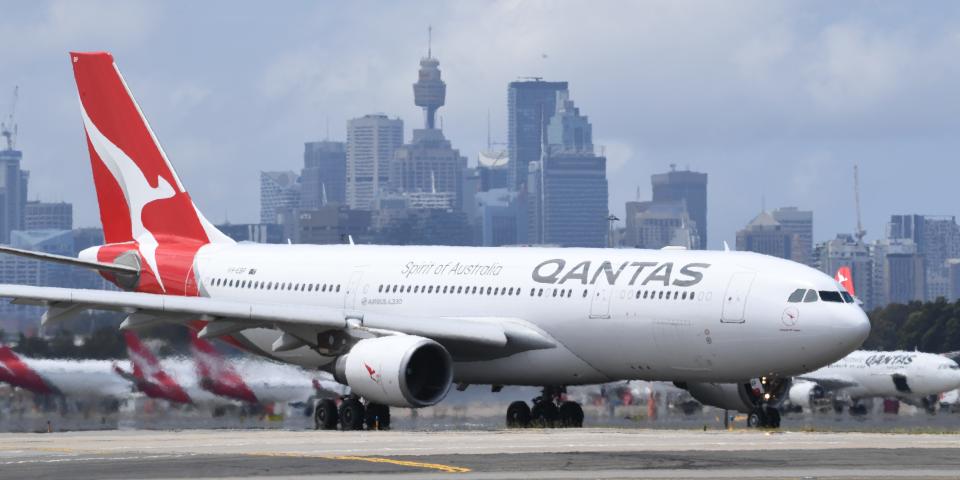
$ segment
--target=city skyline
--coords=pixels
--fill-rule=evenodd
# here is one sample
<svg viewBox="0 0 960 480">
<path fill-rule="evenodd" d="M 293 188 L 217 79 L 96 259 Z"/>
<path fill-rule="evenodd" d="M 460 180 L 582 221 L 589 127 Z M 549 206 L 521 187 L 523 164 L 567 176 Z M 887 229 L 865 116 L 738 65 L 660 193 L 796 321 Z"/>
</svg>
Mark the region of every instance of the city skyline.
<svg viewBox="0 0 960 480">
<path fill-rule="evenodd" d="M 408 99 L 417 59 L 426 54 L 426 24 L 434 25 L 433 54 L 444 61 L 444 77 L 451 90 L 439 117 L 448 139 L 470 159 L 486 145 L 487 110 L 495 141 L 506 142 L 506 84 L 532 74 L 550 81 L 567 81 L 577 102 L 588 110 L 608 162 L 611 212 L 620 215 L 639 187 L 649 199 L 648 175 L 667 171 L 670 163 L 711 175 L 709 248 L 716 249 L 759 211 L 762 197 L 771 205 L 793 205 L 815 212 L 815 241 L 855 229 L 851 164 L 859 161 L 867 238 L 879 238 L 890 213 L 958 214 L 959 208 L 940 199 L 958 173 L 949 160 L 960 147 L 951 137 L 958 124 L 952 87 L 958 74 L 947 62 L 958 23 L 958 7 L 948 4 L 913 8 L 907 21 L 900 6 L 883 4 L 853 18 L 855 8 L 822 4 L 813 18 L 799 5 L 754 3 L 673 5 L 649 2 L 629 6 L 602 5 L 590 11 L 598 19 L 636 15 L 636 30 L 605 32 L 593 22 L 581 22 L 576 8 L 498 3 L 468 5 L 412 4 L 379 16 L 369 25 L 343 19 L 374 16 L 371 10 L 353 6 L 331 15 L 323 5 L 304 4 L 265 19 L 242 6 L 214 33 L 199 34 L 197 25 L 226 5 L 209 4 L 174 23 L 176 4 L 118 3 L 103 8 L 49 2 L 8 9 L 0 31 L 15 38 L 45 38 L 10 54 L 0 81 L 0 113 L 5 115 L 13 85 L 20 85 L 18 148 L 24 151 L 23 168 L 31 172 L 31 199 L 72 201 L 78 226 L 98 225 L 92 187 L 73 180 L 90 175 L 65 52 L 69 49 L 111 49 L 127 67 L 126 74 L 173 163 L 194 181 L 195 201 L 218 221 L 251 222 L 257 218 L 257 171 L 299 168 L 304 141 L 343 140 L 345 120 L 378 111 L 404 119 L 408 128 L 422 123 L 422 112 Z M 386 23 L 397 38 L 388 44 L 363 36 Z M 283 33 L 254 42 L 242 33 L 255 26 Z M 704 41 L 684 33 L 705 26 Z M 187 57 L 180 42 L 192 42 L 197 48 Z M 335 24 L 365 25 L 351 33 Z M 524 49 L 503 48 L 522 37 Z M 496 38 L 476 34 L 496 26 Z M 661 24 L 677 25 L 677 32 L 667 31 Z M 669 41 L 671 57 L 661 57 Z"/>
</svg>

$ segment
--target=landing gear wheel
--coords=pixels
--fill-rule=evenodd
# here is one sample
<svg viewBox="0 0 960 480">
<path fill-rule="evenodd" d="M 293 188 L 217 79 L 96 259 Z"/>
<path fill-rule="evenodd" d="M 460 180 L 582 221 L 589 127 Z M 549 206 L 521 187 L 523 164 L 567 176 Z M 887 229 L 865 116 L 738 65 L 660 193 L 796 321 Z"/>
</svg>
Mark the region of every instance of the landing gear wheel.
<svg viewBox="0 0 960 480">
<path fill-rule="evenodd" d="M 531 410 L 531 425 L 542 428 L 546 428 L 553 427 L 559 418 L 559 409 L 552 401 L 546 400 L 539 400 L 534 402 L 534 404 Z"/>
<path fill-rule="evenodd" d="M 334 400 L 330 399 L 323 399 L 316 404 L 314 414 L 315 430 L 333 430 L 337 428 L 339 414 Z"/>
<path fill-rule="evenodd" d="M 747 418 L 747 426 L 751 428 L 759 428 L 764 426 L 766 420 L 764 413 L 761 409 L 757 408 L 750 412 Z"/>
<path fill-rule="evenodd" d="M 529 406 L 524 401 L 515 401 L 510 404 L 507 410 L 506 419 L 507 428 L 525 428 L 530 426 L 531 418 L 531 411 Z"/>
<path fill-rule="evenodd" d="M 390 411 L 388 406 L 380 404 L 371 403 L 366 406 L 365 422 L 368 430 L 388 430 L 390 427 Z"/>
<path fill-rule="evenodd" d="M 564 401 L 559 408 L 559 416 L 560 422 L 563 427 L 581 428 L 583 425 L 584 414 L 582 408 L 579 403 L 571 401 Z"/>
<path fill-rule="evenodd" d="M 849 410 L 849 414 L 855 416 L 862 416 L 867 414 L 868 412 L 867 406 L 863 404 L 858 404 L 850 406 Z"/>
<path fill-rule="evenodd" d="M 343 430 L 362 430 L 364 425 L 364 405 L 357 399 L 352 398 L 342 401 L 339 411 L 340 422 Z"/>
<path fill-rule="evenodd" d="M 771 428 L 775 429 L 780 428 L 781 421 L 781 417 L 780 413 L 776 408 L 772 407 L 766 407 L 765 415 L 766 419 L 764 427 Z"/>
</svg>

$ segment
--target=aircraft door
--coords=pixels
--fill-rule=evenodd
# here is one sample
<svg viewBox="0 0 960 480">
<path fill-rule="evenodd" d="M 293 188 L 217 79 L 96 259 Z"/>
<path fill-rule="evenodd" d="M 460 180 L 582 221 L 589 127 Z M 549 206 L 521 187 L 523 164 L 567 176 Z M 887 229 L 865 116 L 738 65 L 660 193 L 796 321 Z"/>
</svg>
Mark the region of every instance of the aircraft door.
<svg viewBox="0 0 960 480">
<path fill-rule="evenodd" d="M 590 318 L 610 318 L 610 311 L 611 289 L 603 287 L 597 287 L 593 292 L 590 309 Z"/>
<path fill-rule="evenodd" d="M 345 286 L 344 299 L 344 309 L 352 310 L 356 308 L 356 302 L 358 291 L 361 287 L 361 280 L 363 272 L 356 271 L 351 274 L 349 281 Z"/>
<path fill-rule="evenodd" d="M 745 320 L 745 309 L 748 295 L 756 275 L 754 272 L 739 272 L 733 274 L 728 284 L 724 299 L 721 318 L 721 322 L 726 323 L 743 323 Z"/>
</svg>

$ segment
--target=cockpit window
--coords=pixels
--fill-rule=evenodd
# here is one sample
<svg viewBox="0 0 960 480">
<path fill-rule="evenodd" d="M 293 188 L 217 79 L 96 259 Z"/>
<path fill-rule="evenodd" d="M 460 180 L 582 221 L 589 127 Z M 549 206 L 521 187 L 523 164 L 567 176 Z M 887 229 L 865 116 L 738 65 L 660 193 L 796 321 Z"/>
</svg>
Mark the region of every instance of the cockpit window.
<svg viewBox="0 0 960 480">
<path fill-rule="evenodd" d="M 807 290 L 805 295 L 804 300 L 805 303 L 809 303 L 816 302 L 818 299 L 817 292 L 814 290 Z"/>
<path fill-rule="evenodd" d="M 846 303 L 854 303 L 855 301 L 853 297 L 849 293 L 845 291 L 840 292 L 843 298 Z"/>
<path fill-rule="evenodd" d="M 789 296 L 788 301 L 790 303 L 798 303 L 802 301 L 806 290 L 804 289 L 797 289 Z"/>
<path fill-rule="evenodd" d="M 844 303 L 843 297 L 841 296 L 840 292 L 834 291 L 819 291 L 820 298 L 825 302 L 829 302 Z"/>
</svg>

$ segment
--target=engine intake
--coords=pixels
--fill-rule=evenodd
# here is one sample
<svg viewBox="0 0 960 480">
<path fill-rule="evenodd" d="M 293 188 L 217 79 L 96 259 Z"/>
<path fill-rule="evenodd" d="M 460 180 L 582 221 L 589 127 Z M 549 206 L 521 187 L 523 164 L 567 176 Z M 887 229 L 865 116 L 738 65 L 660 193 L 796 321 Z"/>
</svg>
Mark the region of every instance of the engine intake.
<svg viewBox="0 0 960 480">
<path fill-rule="evenodd" d="M 373 402 L 399 407 L 424 407 L 436 404 L 445 397 L 452 383 L 453 374 L 452 359 L 444 347 L 429 338 L 409 335 L 396 335 L 362 340 L 354 345 L 347 354 L 337 358 L 335 373 L 337 381 L 349 385 L 353 392 Z"/>
</svg>

